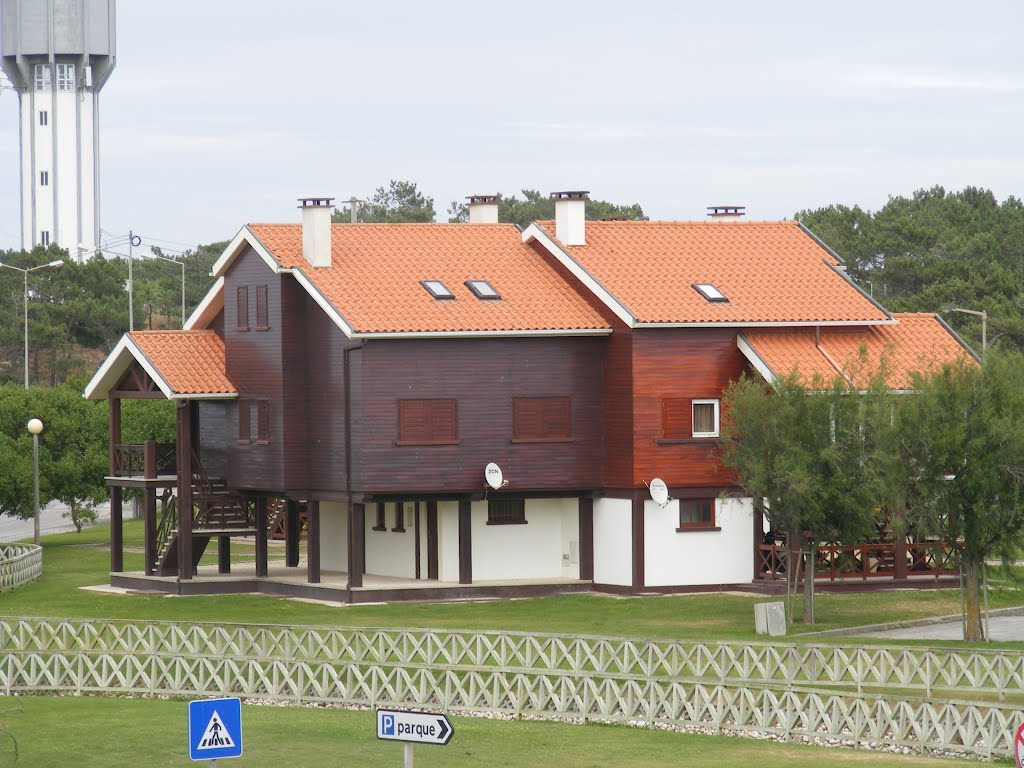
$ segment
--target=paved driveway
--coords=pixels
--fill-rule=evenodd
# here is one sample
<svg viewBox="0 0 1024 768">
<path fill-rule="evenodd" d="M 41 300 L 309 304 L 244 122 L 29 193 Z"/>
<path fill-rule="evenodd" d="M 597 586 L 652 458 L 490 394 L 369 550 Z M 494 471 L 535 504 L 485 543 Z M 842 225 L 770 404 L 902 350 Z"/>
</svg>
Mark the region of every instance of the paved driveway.
<svg viewBox="0 0 1024 768">
<path fill-rule="evenodd" d="M 957 640 L 963 639 L 962 626 L 959 621 L 949 622 L 866 633 L 862 636 L 879 638 Z M 992 616 L 989 621 L 991 640 L 998 641 L 1024 641 L 1024 615 L 1017 615 L 1007 616 Z"/>
</svg>

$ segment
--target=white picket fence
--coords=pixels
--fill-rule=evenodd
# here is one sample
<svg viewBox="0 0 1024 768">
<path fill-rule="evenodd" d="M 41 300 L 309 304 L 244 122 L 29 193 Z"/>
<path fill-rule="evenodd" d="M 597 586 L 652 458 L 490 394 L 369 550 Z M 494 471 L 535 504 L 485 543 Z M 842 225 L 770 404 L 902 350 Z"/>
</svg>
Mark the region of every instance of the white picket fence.
<svg viewBox="0 0 1024 768">
<path fill-rule="evenodd" d="M 1019 694 L 1023 654 L 1015 652 L 726 643 L 695 643 L 512 633 L 476 633 L 456 631 L 192 624 L 0 618 L 0 692 L 122 693 L 182 696 L 216 694 L 301 703 L 314 701 L 350 705 L 389 706 L 687 727 L 716 731 L 830 740 L 851 745 L 909 747 L 924 752 L 956 751 L 988 758 L 1010 755 L 1017 726 L 1024 721 L 1022 705 L 949 698 L 984 691 Z M 873 687 L 899 689 L 899 695 L 867 692 Z"/>
<path fill-rule="evenodd" d="M 10 589 L 21 586 L 39 577 L 42 573 L 42 548 L 37 545 L 24 545 L 0 544 L 0 591 Z"/>
</svg>

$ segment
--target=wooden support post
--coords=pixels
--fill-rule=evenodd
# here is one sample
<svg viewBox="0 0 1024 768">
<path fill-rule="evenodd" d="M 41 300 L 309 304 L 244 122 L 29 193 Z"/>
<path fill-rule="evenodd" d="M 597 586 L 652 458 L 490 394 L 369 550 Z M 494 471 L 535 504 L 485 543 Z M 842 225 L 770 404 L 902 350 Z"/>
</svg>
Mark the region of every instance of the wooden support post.
<svg viewBox="0 0 1024 768">
<path fill-rule="evenodd" d="M 178 533 L 178 576 L 180 580 L 192 580 L 194 569 L 192 559 L 192 528 L 193 516 L 192 471 L 192 423 L 191 415 L 192 407 L 190 401 L 178 401 L 176 412 L 177 420 L 177 451 Z"/>
<path fill-rule="evenodd" d="M 427 504 L 427 512 L 426 516 L 427 524 L 427 579 L 438 580 L 438 526 L 437 501 L 429 501 Z"/>
<path fill-rule="evenodd" d="M 592 498 L 580 498 L 578 502 L 579 554 L 579 579 L 593 581 L 594 577 L 593 509 L 594 503 Z"/>
<path fill-rule="evenodd" d="M 122 518 L 123 508 L 122 504 L 123 488 L 115 486 L 110 488 L 110 536 L 111 540 L 110 551 L 110 572 L 119 573 L 123 571 L 123 529 Z"/>
<path fill-rule="evenodd" d="M 230 574 L 231 570 L 231 536 L 222 536 L 218 538 L 218 573 L 223 574 Z"/>
<path fill-rule="evenodd" d="M 640 493 L 635 493 L 632 499 L 632 589 L 637 592 L 645 590 L 645 545 L 644 514 L 644 498 Z"/>
<path fill-rule="evenodd" d="M 258 496 L 255 500 L 255 521 L 256 533 L 255 537 L 256 577 L 268 577 L 268 552 L 267 529 L 268 525 L 267 500 L 266 496 Z"/>
<path fill-rule="evenodd" d="M 299 501 L 289 498 L 286 503 L 285 514 L 285 535 L 286 567 L 294 568 L 298 566 L 299 562 L 300 529 L 299 510 Z"/>
<path fill-rule="evenodd" d="M 908 575 L 907 570 L 907 546 L 906 535 L 896 532 L 894 538 L 894 579 L 906 579 Z"/>
<path fill-rule="evenodd" d="M 321 579 L 320 560 L 320 522 L 319 501 L 315 499 L 308 499 L 307 504 L 307 583 L 320 583 Z"/>
<path fill-rule="evenodd" d="M 365 571 L 365 504 L 349 503 L 348 510 L 349 523 L 348 540 L 348 589 L 363 587 L 363 575 Z"/>
<path fill-rule="evenodd" d="M 155 573 L 157 555 L 156 546 L 156 533 L 157 525 L 156 516 L 157 512 L 156 495 L 156 488 L 146 487 L 144 494 L 144 548 L 145 572 L 147 576 Z"/>
<path fill-rule="evenodd" d="M 471 584 L 473 567 L 472 558 L 472 535 L 471 502 L 467 499 L 458 501 L 458 540 L 459 562 L 459 584 Z"/>
<path fill-rule="evenodd" d="M 144 479 L 154 479 L 158 476 L 156 467 L 157 461 L 157 443 L 153 440 L 146 440 L 143 447 L 144 465 Z"/>
</svg>

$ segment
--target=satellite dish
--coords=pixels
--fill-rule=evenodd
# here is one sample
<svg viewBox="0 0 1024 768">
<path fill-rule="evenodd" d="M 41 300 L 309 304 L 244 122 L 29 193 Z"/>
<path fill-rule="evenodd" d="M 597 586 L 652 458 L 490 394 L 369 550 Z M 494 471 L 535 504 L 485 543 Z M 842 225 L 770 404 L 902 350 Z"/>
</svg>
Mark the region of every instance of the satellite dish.
<svg viewBox="0 0 1024 768">
<path fill-rule="evenodd" d="M 669 495 L 668 488 L 665 482 L 659 478 L 654 478 L 649 485 L 649 489 L 652 500 L 660 506 L 665 506 L 669 499 Z"/>
<path fill-rule="evenodd" d="M 492 462 L 486 465 L 485 470 L 485 478 L 487 483 L 492 489 L 497 490 L 501 488 L 504 483 L 502 471 L 498 465 Z"/>
</svg>

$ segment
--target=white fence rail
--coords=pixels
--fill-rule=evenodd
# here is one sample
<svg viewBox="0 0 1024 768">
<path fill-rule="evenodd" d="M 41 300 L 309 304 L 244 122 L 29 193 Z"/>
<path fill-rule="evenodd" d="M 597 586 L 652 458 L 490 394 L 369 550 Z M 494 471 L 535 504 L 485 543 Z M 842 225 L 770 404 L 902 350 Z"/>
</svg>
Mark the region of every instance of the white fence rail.
<svg viewBox="0 0 1024 768">
<path fill-rule="evenodd" d="M 37 545 L 22 545 L 0 544 L 0 591 L 6 590 L 21 586 L 39 577 L 42 573 L 42 548 Z"/>
<path fill-rule="evenodd" d="M 604 720 L 836 740 L 843 743 L 911 747 L 926 752 L 953 750 L 988 758 L 1010 755 L 1016 728 L 1024 719 L 1024 707 L 913 694 L 928 687 L 978 692 L 979 683 L 1018 689 L 1022 653 L 930 650 L 626 640 L 565 636 L 420 630 L 200 625 L 35 619 L 0 619 L 0 691 L 7 693 L 39 691 L 233 695 L 298 703 L 311 701 L 376 706 L 409 706 L 448 711 L 479 711 L 580 720 Z M 899 689 L 901 695 L 858 693 L 857 685 Z"/>
</svg>

